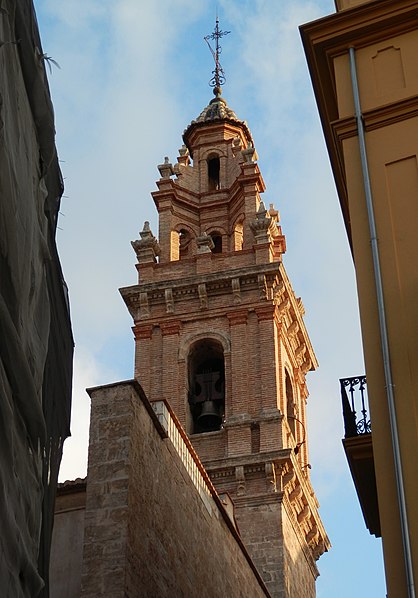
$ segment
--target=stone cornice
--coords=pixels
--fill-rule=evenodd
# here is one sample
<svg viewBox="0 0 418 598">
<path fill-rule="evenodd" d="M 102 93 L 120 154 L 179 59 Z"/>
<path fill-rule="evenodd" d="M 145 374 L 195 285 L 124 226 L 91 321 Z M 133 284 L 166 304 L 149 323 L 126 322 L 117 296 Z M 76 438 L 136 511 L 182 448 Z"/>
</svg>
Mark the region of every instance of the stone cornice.
<svg viewBox="0 0 418 598">
<path fill-rule="evenodd" d="M 220 481 L 225 480 L 228 484 L 236 483 L 238 488 L 234 503 L 237 507 L 244 506 L 256 506 L 267 503 L 283 503 L 301 544 L 304 553 L 314 574 L 319 575 L 314 562 L 331 546 L 318 512 L 318 504 L 308 478 L 302 469 L 291 448 L 262 453 L 205 461 L 204 465 L 211 479 Z M 255 478 L 264 478 L 271 481 L 271 490 L 264 493 L 251 494 L 250 480 Z"/>
<path fill-rule="evenodd" d="M 293 513 L 292 517 L 296 517 L 296 525 L 305 527 L 306 535 L 305 541 L 309 546 L 316 561 L 324 552 L 328 551 L 331 545 L 328 538 L 318 512 L 318 502 L 313 492 L 311 484 L 308 478 L 304 474 L 296 457 L 292 451 L 290 455 L 290 463 L 287 463 L 282 470 L 282 481 L 286 499 Z M 303 520 L 299 520 L 303 511 L 306 511 Z"/>
<path fill-rule="evenodd" d="M 292 322 L 297 322 L 298 329 L 297 334 L 298 342 L 299 346 L 303 344 L 306 346 L 305 353 L 311 363 L 309 369 L 314 371 L 318 366 L 318 362 L 303 319 L 304 311 L 303 304 L 302 307 L 295 294 L 292 287 L 283 264 L 280 264 L 280 270 L 281 278 L 283 281 L 285 289 L 285 293 L 283 293 L 287 298 L 289 302 L 289 312 Z M 295 365 L 298 361 L 294 355 Z M 292 353 L 294 354 L 296 350 L 292 348 Z"/>
<path fill-rule="evenodd" d="M 233 278 L 247 279 L 262 274 L 269 276 L 274 276 L 278 274 L 279 270 L 279 262 L 272 262 L 267 264 L 255 265 L 233 269 L 227 271 L 204 274 L 198 274 L 185 278 L 181 278 L 177 277 L 170 280 L 145 283 L 141 283 L 128 287 L 124 287 L 119 290 L 125 302 L 139 302 L 139 295 L 144 292 L 152 294 L 154 292 L 160 292 L 164 295 L 164 289 L 169 288 L 177 290 L 197 287 L 200 284 L 206 284 L 209 288 L 209 285 L 223 282 L 231 288 Z M 255 278 L 256 283 L 257 285 L 257 278 Z"/>
<path fill-rule="evenodd" d="M 248 127 L 245 121 L 241 121 L 229 119 L 223 119 L 216 122 L 211 121 L 209 122 L 194 122 L 189 125 L 182 136 L 185 144 L 189 150 L 192 157 L 193 155 L 193 147 L 200 147 L 201 144 L 197 142 L 199 136 L 203 135 L 206 128 L 213 136 L 221 130 L 227 130 L 234 134 L 237 130 L 243 134 L 243 141 L 252 141 L 252 137 Z"/>
<path fill-rule="evenodd" d="M 308 545 L 304 534 L 298 521 L 293 508 L 291 506 L 285 494 L 282 499 L 282 502 L 293 528 L 296 535 L 299 541 L 301 550 L 307 561 L 311 570 L 312 574 L 315 580 L 319 576 L 319 572 L 316 563 L 316 559 L 313 552 Z"/>
<path fill-rule="evenodd" d="M 260 465 L 264 466 L 265 463 L 270 462 L 284 462 L 290 458 L 291 449 L 278 449 L 280 450 L 256 453 L 249 455 L 230 457 L 221 459 L 205 460 L 204 465 L 208 473 L 217 470 L 228 470 L 235 467 Z"/>
</svg>

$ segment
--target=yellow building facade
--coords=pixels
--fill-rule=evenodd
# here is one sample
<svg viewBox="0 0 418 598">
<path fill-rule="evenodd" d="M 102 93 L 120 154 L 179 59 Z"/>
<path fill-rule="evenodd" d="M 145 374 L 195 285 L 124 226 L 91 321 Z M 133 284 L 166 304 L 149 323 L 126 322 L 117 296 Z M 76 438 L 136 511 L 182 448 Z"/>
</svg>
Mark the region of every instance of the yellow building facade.
<svg viewBox="0 0 418 598">
<path fill-rule="evenodd" d="M 382 535 L 388 597 L 395 598 L 415 596 L 414 577 L 418 577 L 418 371 L 416 365 L 418 354 L 418 248 L 416 231 L 418 218 L 418 2 L 410 0 L 338 0 L 336 14 L 302 26 L 301 32 L 347 232 L 355 264 L 371 419 L 371 447 L 363 440 L 345 448 L 365 516 L 373 508 L 364 490 L 367 486 L 366 468 L 362 466 L 373 458 L 378 502 L 377 521 Z"/>
</svg>

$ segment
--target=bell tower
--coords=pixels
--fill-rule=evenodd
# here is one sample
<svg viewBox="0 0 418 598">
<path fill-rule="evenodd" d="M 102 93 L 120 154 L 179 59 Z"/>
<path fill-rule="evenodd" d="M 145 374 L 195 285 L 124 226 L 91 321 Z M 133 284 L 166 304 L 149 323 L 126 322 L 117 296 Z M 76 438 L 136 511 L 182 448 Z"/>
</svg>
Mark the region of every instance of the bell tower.
<svg viewBox="0 0 418 598">
<path fill-rule="evenodd" d="M 274 598 L 315 597 L 316 561 L 330 545 L 318 513 L 318 505 L 310 480 L 305 408 L 308 395 L 305 376 L 318 365 L 303 321 L 304 309 L 301 299 L 296 297 L 281 260 L 287 246 L 279 221 L 279 212 L 271 205 L 267 210 L 261 198 L 265 185 L 257 163 L 257 154 L 248 125 L 238 118 L 221 96 L 218 44 L 220 35 L 217 23 L 212 39 L 216 39 L 214 87 L 214 97 L 195 120 L 186 128 L 176 165 L 167 158 L 159 167 L 158 190 L 152 193 L 159 217 L 159 232 L 157 240 L 146 221 L 138 239 L 132 243 L 137 256 L 138 284 L 120 290 L 133 319 L 136 346 L 135 372 L 150 402 L 166 398 L 185 429 L 219 493 L 227 495 L 233 500 L 235 520 L 244 543 Z"/>
</svg>

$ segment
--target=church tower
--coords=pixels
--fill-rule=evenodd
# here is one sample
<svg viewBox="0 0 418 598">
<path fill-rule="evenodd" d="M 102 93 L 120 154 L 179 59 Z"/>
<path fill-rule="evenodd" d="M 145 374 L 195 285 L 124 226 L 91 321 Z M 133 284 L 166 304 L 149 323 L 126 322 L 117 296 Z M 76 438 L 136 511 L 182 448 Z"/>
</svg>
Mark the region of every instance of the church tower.
<svg viewBox="0 0 418 598">
<path fill-rule="evenodd" d="M 271 205 L 267 210 L 261 198 L 265 185 L 257 163 L 257 154 L 248 125 L 238 118 L 221 96 L 219 63 L 216 59 L 214 97 L 195 120 L 186 128 L 176 165 L 167 159 L 159 167 L 158 190 L 152 193 L 159 217 L 158 240 L 146 222 L 138 240 L 132 243 L 137 256 L 138 284 L 120 290 L 133 319 L 136 344 L 135 373 L 150 402 L 166 398 L 187 433 L 219 494 L 228 494 L 233 501 L 235 519 L 244 544 L 274 597 L 315 597 L 316 561 L 330 545 L 318 513 L 318 504 L 310 482 L 305 408 L 308 395 L 305 376 L 318 365 L 303 321 L 304 309 L 301 299 L 295 296 L 282 262 L 286 247 L 279 220 L 279 212 Z"/>
</svg>

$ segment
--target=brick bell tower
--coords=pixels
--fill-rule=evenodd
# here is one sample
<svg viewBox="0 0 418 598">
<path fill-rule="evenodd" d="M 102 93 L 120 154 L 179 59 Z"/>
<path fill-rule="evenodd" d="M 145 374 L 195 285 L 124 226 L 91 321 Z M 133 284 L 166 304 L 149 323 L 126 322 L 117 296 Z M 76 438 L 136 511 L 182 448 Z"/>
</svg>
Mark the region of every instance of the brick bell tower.
<svg viewBox="0 0 418 598">
<path fill-rule="evenodd" d="M 213 98 L 197 119 L 186 128 L 176 165 L 172 165 L 167 158 L 158 168 L 161 176 L 152 195 L 159 214 L 159 239 L 155 237 L 146 221 L 139 239 L 132 244 L 137 256 L 138 284 L 120 290 L 133 318 L 136 346 L 135 373 L 150 401 L 166 399 L 184 427 L 219 493 L 228 493 L 234 504 L 236 522 L 245 545 L 274 597 L 309 598 L 315 596 L 316 560 L 330 545 L 318 513 L 318 504 L 310 482 L 305 408 L 308 395 L 305 376 L 318 365 L 303 321 L 304 309 L 301 299 L 296 297 L 282 263 L 285 241 L 279 222 L 279 215 L 272 205 L 267 210 L 260 197 L 265 185 L 257 163 L 257 155 L 249 128 L 226 104 L 218 80 Z"/>
</svg>

